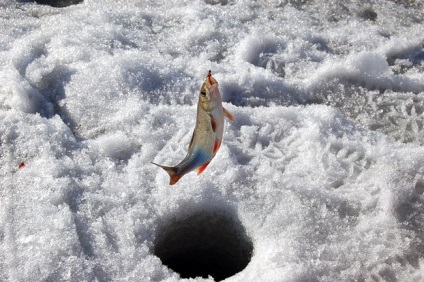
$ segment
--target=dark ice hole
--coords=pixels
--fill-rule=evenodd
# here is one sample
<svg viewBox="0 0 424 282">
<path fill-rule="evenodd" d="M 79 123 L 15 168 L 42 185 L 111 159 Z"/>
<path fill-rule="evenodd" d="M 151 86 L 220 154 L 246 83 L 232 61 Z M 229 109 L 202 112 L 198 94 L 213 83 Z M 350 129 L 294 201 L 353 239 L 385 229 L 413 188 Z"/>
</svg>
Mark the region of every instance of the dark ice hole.
<svg viewBox="0 0 424 282">
<path fill-rule="evenodd" d="M 245 233 L 244 229 L 240 221 L 216 212 L 201 212 L 189 216 L 184 219 L 177 220 L 164 227 L 157 235 L 154 252 L 161 259 L 162 263 L 179 274 L 183 278 L 206 277 L 211 276 L 217 281 L 225 279 L 243 270 L 249 263 L 252 255 L 253 245 Z"/>
<path fill-rule="evenodd" d="M 29 2 L 34 2 L 34 1 L 39 4 L 52 6 L 53 7 L 57 7 L 61 8 L 62 7 L 66 7 L 72 5 L 78 4 L 84 1 L 82 0 L 33 0 Z"/>
</svg>

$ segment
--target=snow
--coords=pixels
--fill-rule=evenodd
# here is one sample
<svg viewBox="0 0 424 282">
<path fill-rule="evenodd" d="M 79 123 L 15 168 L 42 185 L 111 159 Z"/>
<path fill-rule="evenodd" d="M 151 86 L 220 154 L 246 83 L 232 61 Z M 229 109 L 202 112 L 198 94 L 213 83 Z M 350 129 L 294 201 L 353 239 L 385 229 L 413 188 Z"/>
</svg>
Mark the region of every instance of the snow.
<svg viewBox="0 0 424 282">
<path fill-rule="evenodd" d="M 86 0 L 80 4 L 59 8 L 22 1 L 0 1 L 0 175 L 0 281 L 181 281 L 186 276 L 165 265 L 159 256 L 181 251 L 188 264 L 198 260 L 189 242 L 207 252 L 214 249 L 226 255 L 212 257 L 216 262 L 229 257 L 241 268 L 225 281 L 424 281 L 424 52 L 423 47 L 424 14 L 419 1 L 319 1 L 110 1 Z M 216 156 L 202 175 L 188 173 L 174 186 L 169 186 L 168 174 L 150 162 L 173 165 L 185 156 L 195 123 L 196 105 L 200 87 L 209 68 L 219 83 L 224 105 L 237 119 L 237 124 L 227 120 L 222 145 Z M 191 281 L 212 281 L 214 269 L 205 275 Z"/>
</svg>

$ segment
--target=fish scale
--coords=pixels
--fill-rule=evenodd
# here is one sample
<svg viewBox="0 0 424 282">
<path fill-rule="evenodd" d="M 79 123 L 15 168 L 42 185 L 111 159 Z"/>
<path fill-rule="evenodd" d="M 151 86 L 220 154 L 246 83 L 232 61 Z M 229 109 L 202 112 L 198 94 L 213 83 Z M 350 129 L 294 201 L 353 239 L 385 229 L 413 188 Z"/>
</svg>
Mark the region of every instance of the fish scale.
<svg viewBox="0 0 424 282">
<path fill-rule="evenodd" d="M 184 174 L 191 171 L 195 169 L 206 162 L 211 159 L 211 155 L 201 149 L 194 149 L 192 154 L 188 154 L 186 158 L 178 165 L 178 169 L 177 173 L 180 174 Z"/>
</svg>

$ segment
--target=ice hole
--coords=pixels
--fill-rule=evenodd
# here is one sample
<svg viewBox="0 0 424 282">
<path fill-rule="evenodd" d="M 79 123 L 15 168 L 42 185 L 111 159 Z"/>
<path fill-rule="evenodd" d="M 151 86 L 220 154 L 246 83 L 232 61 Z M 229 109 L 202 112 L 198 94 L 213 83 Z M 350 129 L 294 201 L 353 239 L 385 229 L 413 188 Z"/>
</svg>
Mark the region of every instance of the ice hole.
<svg viewBox="0 0 424 282">
<path fill-rule="evenodd" d="M 160 258 L 163 264 L 179 274 L 183 278 L 191 278 L 200 277 L 207 278 L 211 275 L 216 281 L 220 281 L 236 274 L 244 269 L 250 261 L 253 249 L 253 244 L 247 236 L 244 228 L 239 220 L 228 215 L 218 212 L 202 211 L 190 215 L 180 220 L 175 220 L 162 228 L 158 233 L 154 251 L 156 256 Z"/>
<path fill-rule="evenodd" d="M 35 2 L 39 4 L 48 5 L 54 7 L 66 7 L 72 5 L 78 4 L 84 1 L 82 0 L 35 0 Z"/>
</svg>

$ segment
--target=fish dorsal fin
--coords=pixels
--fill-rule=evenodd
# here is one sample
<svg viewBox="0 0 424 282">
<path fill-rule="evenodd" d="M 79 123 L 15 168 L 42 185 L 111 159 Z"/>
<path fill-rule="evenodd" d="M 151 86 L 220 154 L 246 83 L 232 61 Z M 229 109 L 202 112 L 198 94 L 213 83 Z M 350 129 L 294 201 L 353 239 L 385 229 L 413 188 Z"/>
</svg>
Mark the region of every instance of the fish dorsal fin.
<svg viewBox="0 0 424 282">
<path fill-rule="evenodd" d="M 229 111 L 224 108 L 223 109 L 224 115 L 229 119 L 235 122 L 237 122 L 235 118 Z"/>
</svg>

